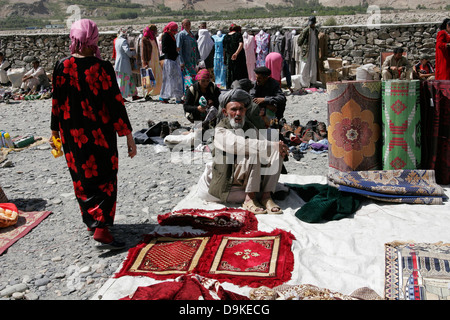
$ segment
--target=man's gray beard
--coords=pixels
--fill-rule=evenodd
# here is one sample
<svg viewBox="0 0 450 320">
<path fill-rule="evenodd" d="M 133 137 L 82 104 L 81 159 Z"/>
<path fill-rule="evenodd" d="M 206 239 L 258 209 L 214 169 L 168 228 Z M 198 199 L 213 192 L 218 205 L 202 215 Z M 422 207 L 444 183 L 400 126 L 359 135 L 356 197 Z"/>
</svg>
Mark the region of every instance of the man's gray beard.
<svg viewBox="0 0 450 320">
<path fill-rule="evenodd" d="M 242 129 L 244 125 L 245 121 L 245 116 L 243 116 L 241 121 L 242 122 L 238 123 L 233 120 L 235 119 L 230 116 L 228 116 L 228 118 L 233 129 Z"/>
</svg>

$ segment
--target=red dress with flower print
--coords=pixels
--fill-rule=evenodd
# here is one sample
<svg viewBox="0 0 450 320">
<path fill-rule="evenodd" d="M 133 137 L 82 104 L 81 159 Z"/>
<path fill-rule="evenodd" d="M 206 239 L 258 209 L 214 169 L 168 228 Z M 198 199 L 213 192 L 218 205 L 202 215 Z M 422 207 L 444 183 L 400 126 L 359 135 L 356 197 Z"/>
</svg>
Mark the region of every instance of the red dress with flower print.
<svg viewBox="0 0 450 320">
<path fill-rule="evenodd" d="M 61 139 L 66 160 L 73 182 L 75 192 L 81 211 L 84 223 L 90 228 L 103 227 L 113 225 L 117 198 L 117 184 L 118 162 L 117 136 L 124 136 L 131 133 L 132 128 L 115 77 L 115 73 L 111 63 L 94 57 L 79 58 L 69 57 L 58 62 L 55 66 L 53 76 L 53 94 L 51 124 L 51 129 L 60 132 Z"/>
<path fill-rule="evenodd" d="M 450 48 L 446 46 L 450 41 L 450 36 L 445 29 L 438 32 L 436 39 L 435 68 L 436 69 L 435 74 L 435 80 L 450 80 Z"/>
</svg>

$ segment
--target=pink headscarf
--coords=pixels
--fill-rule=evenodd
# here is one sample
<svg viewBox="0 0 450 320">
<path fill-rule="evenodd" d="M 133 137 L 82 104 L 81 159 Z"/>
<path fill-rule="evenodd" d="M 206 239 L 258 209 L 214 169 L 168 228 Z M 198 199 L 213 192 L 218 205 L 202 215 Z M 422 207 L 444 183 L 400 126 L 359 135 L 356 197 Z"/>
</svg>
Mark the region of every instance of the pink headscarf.
<svg viewBox="0 0 450 320">
<path fill-rule="evenodd" d="M 178 31 L 178 24 L 174 22 L 170 22 L 164 27 L 163 32 L 175 31 Z"/>
<path fill-rule="evenodd" d="M 92 20 L 88 19 L 82 19 L 74 22 L 71 27 L 70 34 L 71 44 L 69 48 L 72 54 L 78 51 L 80 51 L 85 47 L 89 48 L 93 50 L 96 57 L 101 59 L 100 51 L 97 44 L 99 36 L 97 25 Z"/>
<path fill-rule="evenodd" d="M 202 79 L 209 80 L 210 80 L 211 74 L 210 76 L 210 72 L 206 69 L 200 69 L 197 74 L 195 78 L 196 81 L 197 79 L 197 81 Z"/>
<path fill-rule="evenodd" d="M 152 25 L 154 24 L 147 26 L 143 31 L 143 36 L 150 39 L 150 40 L 154 40 L 156 39 L 155 34 L 157 29 L 156 25 Z"/>
<path fill-rule="evenodd" d="M 281 54 L 277 52 L 270 52 L 266 57 L 265 62 L 265 66 L 269 69 L 271 70 L 271 77 L 279 82 L 281 82 L 281 74 L 283 63 L 283 58 Z"/>
</svg>

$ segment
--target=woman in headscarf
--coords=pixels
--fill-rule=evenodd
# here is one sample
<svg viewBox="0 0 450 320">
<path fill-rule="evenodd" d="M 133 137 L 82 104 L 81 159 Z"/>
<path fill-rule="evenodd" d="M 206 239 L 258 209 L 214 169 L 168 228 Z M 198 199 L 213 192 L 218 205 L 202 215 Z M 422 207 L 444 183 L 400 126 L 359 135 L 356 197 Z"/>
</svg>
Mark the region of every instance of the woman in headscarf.
<svg viewBox="0 0 450 320">
<path fill-rule="evenodd" d="M 129 157 L 133 158 L 136 154 L 136 146 L 133 139 L 131 126 L 118 85 L 115 79 L 115 72 L 110 62 L 101 60 L 98 45 L 98 30 L 96 24 L 88 18 L 73 22 L 70 33 L 71 43 L 70 47 L 71 55 L 56 63 L 53 74 L 53 90 L 51 123 L 52 137 L 61 139 L 65 157 L 73 183 L 75 193 L 81 212 L 83 221 L 87 226 L 89 231 L 93 231 L 93 238 L 101 243 L 98 249 L 118 249 L 123 248 L 124 244 L 114 239 L 108 227 L 113 226 L 116 208 L 118 161 L 117 136 L 126 136 Z M 52 148 L 56 146 L 51 142 Z"/>
<path fill-rule="evenodd" d="M 243 49 L 243 38 L 241 32 L 241 27 L 236 25 L 232 24 L 229 30 L 229 33 L 226 34 L 223 41 L 224 55 L 224 60 L 227 67 L 226 87 L 230 90 L 233 81 L 248 78 L 248 74 L 246 62 L 245 52 Z"/>
<path fill-rule="evenodd" d="M 125 99 L 131 96 L 133 100 L 139 99 L 135 81 L 132 72 L 132 67 L 130 58 L 136 56 L 136 51 L 132 50 L 129 46 L 128 40 L 127 39 L 128 35 L 128 31 L 125 29 L 121 29 L 115 43 L 116 58 L 115 61 L 114 69 L 116 73 L 116 78 L 123 98 Z"/>
<path fill-rule="evenodd" d="M 191 31 L 191 23 L 189 19 L 184 19 L 182 22 L 182 31 L 177 34 L 177 46 L 179 50 L 181 67 L 183 72 L 184 86 L 185 89 L 189 87 L 194 81 L 196 74 L 197 65 L 200 61 L 200 57 L 199 52 L 197 41 L 194 35 Z"/>
<path fill-rule="evenodd" d="M 197 40 L 199 51 L 201 62 L 203 62 L 205 67 L 209 72 L 211 76 L 211 80 L 215 82 L 214 69 L 214 59 L 215 49 L 214 51 L 215 44 L 213 39 L 210 33 L 206 28 L 206 23 L 202 23 L 200 28 L 198 32 L 198 40 Z"/>
<path fill-rule="evenodd" d="M 281 74 L 283 66 L 283 58 L 281 54 L 277 52 L 270 52 L 266 57 L 265 62 L 265 66 L 271 71 L 271 75 L 269 75 L 279 83 L 281 88 Z"/>
<path fill-rule="evenodd" d="M 188 88 L 185 95 L 186 99 L 183 106 L 187 119 L 192 122 L 200 121 L 204 121 L 207 119 L 208 124 L 216 118 L 219 106 L 220 89 L 211 81 L 211 75 L 207 69 L 200 69 L 196 76 L 196 82 Z M 210 117 L 207 117 L 208 113 Z"/>
<path fill-rule="evenodd" d="M 183 78 L 180 64 L 179 55 L 177 48 L 175 36 L 178 31 L 178 25 L 174 22 L 170 22 L 165 26 L 163 30 L 161 50 L 163 54 L 160 58 L 163 62 L 163 79 L 160 96 L 159 100 L 167 104 L 170 98 L 175 97 L 177 103 L 182 103 L 182 98 L 184 94 L 183 83 Z"/>
<path fill-rule="evenodd" d="M 161 66 L 159 62 L 159 50 L 156 38 L 157 30 L 157 26 L 153 24 L 146 27 L 143 31 L 143 35 L 141 49 L 141 62 L 143 68 L 151 68 L 155 79 L 155 86 L 151 88 L 146 93 L 146 95 L 159 95 L 161 90 L 162 80 L 162 70 Z"/>
</svg>

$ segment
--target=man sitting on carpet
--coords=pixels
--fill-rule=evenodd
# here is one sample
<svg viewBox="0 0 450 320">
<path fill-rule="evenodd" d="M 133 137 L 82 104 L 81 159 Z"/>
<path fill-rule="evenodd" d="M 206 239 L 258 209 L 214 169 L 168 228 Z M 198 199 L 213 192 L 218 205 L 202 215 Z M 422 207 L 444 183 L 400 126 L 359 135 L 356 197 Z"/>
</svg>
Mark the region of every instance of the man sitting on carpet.
<svg viewBox="0 0 450 320">
<path fill-rule="evenodd" d="M 282 213 L 281 208 L 272 200 L 271 195 L 275 190 L 281 171 L 284 158 L 287 154 L 288 148 L 279 138 L 277 131 L 271 130 L 259 130 L 245 118 L 247 109 L 253 98 L 245 91 L 241 89 L 233 89 L 225 94 L 221 95 L 220 104 L 224 118 L 217 124 L 215 129 L 212 171 L 212 176 L 209 186 L 208 193 L 224 202 L 232 202 L 236 203 L 243 202 L 243 208 L 256 214 L 271 213 Z M 257 193 L 261 193 L 261 201 L 257 200 Z"/>
</svg>

